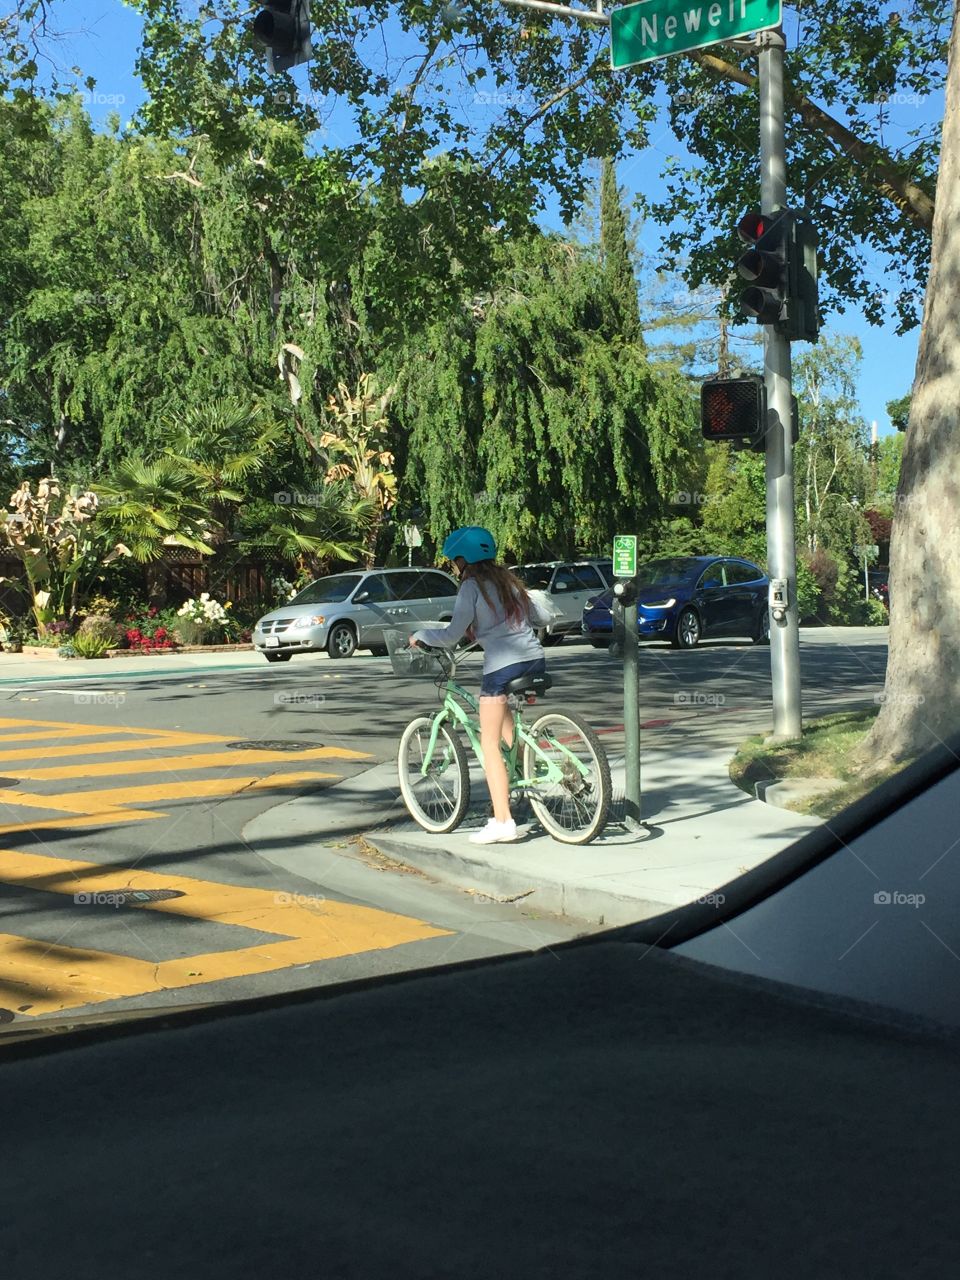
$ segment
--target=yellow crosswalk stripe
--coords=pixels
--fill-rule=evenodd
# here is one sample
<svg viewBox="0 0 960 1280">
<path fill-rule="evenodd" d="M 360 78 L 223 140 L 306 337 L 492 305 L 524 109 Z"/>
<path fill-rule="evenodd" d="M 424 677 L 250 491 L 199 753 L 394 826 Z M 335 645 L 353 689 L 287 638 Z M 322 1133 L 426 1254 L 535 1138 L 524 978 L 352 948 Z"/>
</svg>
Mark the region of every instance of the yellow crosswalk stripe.
<svg viewBox="0 0 960 1280">
<path fill-rule="evenodd" d="M 123 869 L 14 851 L 1 851 L 0 882 L 74 897 L 76 910 L 81 912 L 96 894 L 172 889 L 185 896 L 145 904 L 137 909 L 246 928 L 275 935 L 269 942 L 245 948 L 159 961 L 66 946 L 66 937 L 53 945 L 10 934 L 0 934 L 0 1005 L 11 1008 L 30 1003 L 29 1016 L 125 997 L 274 971 L 282 968 L 449 935 L 450 931 L 390 912 L 312 897 L 243 887 L 133 869 Z M 125 915 L 125 924 L 136 929 L 132 915 Z"/>
<path fill-rule="evenodd" d="M 141 803 L 227 795 L 248 789 L 268 788 L 300 780 L 332 778 L 337 774 L 310 771 L 269 775 L 251 775 L 228 778 L 202 779 L 95 790 L 72 791 L 53 794 L 0 790 L 0 804 L 15 805 L 78 814 L 108 813 Z"/>
<path fill-rule="evenodd" d="M 158 751 L 179 746 L 212 745 L 220 744 L 232 740 L 222 736 L 175 733 L 162 738 L 132 738 L 128 740 L 118 738 L 90 743 L 45 744 L 30 748 L 0 749 L 0 762 L 11 762 L 21 760 L 33 760 L 86 757 L 97 754 L 124 754 L 128 752 Z M 49 731 L 44 731 L 49 739 Z"/>
<path fill-rule="evenodd" d="M 7 728 L 20 728 L 41 731 L 55 728 L 61 736 L 95 736 L 120 733 L 128 733 L 154 737 L 164 737 L 172 731 L 164 729 L 137 728 L 122 726 L 79 725 L 70 722 L 30 718 L 10 718 L 0 717 L 0 730 Z M 198 740 L 221 741 L 230 740 L 221 736 L 196 735 Z M 32 732 L 23 736 L 39 736 Z M 5 736 L 13 737 L 14 735 L 0 735 L 0 741 Z"/>
<path fill-rule="evenodd" d="M 164 756 L 130 761 L 102 762 L 72 766 L 63 766 L 17 769 L 17 778 L 32 780 L 51 780 L 165 772 L 180 772 L 221 767 L 233 768 L 292 759 L 289 752 L 260 750 L 240 751 L 231 750 L 178 756 Z M 367 754 L 340 748 L 319 747 L 296 753 L 296 761 L 323 759 L 368 759 Z"/>
</svg>

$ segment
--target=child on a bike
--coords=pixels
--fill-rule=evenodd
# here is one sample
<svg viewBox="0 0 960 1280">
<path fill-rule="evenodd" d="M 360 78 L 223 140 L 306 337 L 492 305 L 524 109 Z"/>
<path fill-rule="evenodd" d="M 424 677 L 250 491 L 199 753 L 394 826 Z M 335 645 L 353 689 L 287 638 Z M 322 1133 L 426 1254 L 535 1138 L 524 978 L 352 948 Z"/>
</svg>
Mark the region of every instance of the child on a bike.
<svg viewBox="0 0 960 1280">
<path fill-rule="evenodd" d="M 454 530 L 443 544 L 442 555 L 454 563 L 462 580 L 450 623 L 443 628 L 417 630 L 409 641 L 451 650 L 467 633 L 484 651 L 483 676 L 479 699 L 480 732 L 485 774 L 494 812 L 484 828 L 469 837 L 473 843 L 499 843 L 517 840 L 517 828 L 510 809 L 507 772 L 500 750 L 501 739 L 509 746 L 513 743 L 514 723 L 504 690 L 509 682 L 521 676 L 545 674 L 545 653 L 532 628 L 546 625 L 552 619 L 512 572 L 495 562 L 496 542 L 489 530 L 474 526 Z"/>
</svg>

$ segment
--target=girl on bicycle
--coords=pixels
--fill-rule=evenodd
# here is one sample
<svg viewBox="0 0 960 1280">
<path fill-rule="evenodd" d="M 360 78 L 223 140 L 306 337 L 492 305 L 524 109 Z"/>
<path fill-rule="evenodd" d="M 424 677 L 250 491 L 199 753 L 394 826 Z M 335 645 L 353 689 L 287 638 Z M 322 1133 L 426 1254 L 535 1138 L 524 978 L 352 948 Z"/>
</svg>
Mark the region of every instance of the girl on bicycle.
<svg viewBox="0 0 960 1280">
<path fill-rule="evenodd" d="M 467 633 L 484 651 L 483 676 L 479 699 L 479 715 L 485 776 L 492 802 L 493 815 L 484 828 L 470 836 L 471 841 L 479 844 L 509 842 L 518 839 L 516 825 L 510 810 L 506 767 L 500 751 L 501 738 L 509 747 L 513 744 L 514 723 L 504 690 L 509 682 L 521 676 L 545 674 L 545 655 L 532 627 L 548 624 L 550 616 L 528 593 L 522 582 L 507 568 L 495 562 L 496 544 L 493 535 L 485 528 L 473 526 L 454 530 L 443 543 L 442 556 L 455 564 L 461 581 L 450 623 L 446 627 L 414 631 L 409 643 L 452 649 Z"/>
</svg>

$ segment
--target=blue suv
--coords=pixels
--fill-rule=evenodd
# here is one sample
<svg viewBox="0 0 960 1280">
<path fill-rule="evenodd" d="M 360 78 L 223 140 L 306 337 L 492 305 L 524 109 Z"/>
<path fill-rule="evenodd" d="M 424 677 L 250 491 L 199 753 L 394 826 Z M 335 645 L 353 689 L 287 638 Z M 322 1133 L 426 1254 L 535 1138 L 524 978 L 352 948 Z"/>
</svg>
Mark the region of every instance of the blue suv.
<svg viewBox="0 0 960 1280">
<path fill-rule="evenodd" d="M 701 639 L 742 636 L 760 644 L 769 641 L 768 576 L 756 565 L 741 558 L 717 556 L 667 558 L 646 562 L 638 568 L 638 628 L 641 639 L 663 639 L 680 648 L 694 648 Z M 612 592 L 608 591 L 586 602 L 582 617 L 581 632 L 596 647 L 608 647 L 613 637 Z"/>
</svg>

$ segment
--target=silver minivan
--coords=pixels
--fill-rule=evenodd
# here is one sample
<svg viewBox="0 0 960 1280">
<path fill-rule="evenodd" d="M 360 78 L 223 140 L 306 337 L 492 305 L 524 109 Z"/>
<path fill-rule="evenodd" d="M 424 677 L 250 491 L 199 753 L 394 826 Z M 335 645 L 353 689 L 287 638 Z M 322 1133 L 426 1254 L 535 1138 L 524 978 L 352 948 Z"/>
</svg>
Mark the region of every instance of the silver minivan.
<svg viewBox="0 0 960 1280">
<path fill-rule="evenodd" d="M 270 662 L 288 661 L 295 653 L 326 651 L 332 659 L 349 657 L 360 647 L 382 656 L 387 650 L 383 631 L 399 626 L 450 621 L 459 584 L 453 577 L 435 569 L 395 569 L 373 568 L 330 575 L 312 582 L 287 603 L 259 619 L 252 633 L 253 646 Z"/>
</svg>

